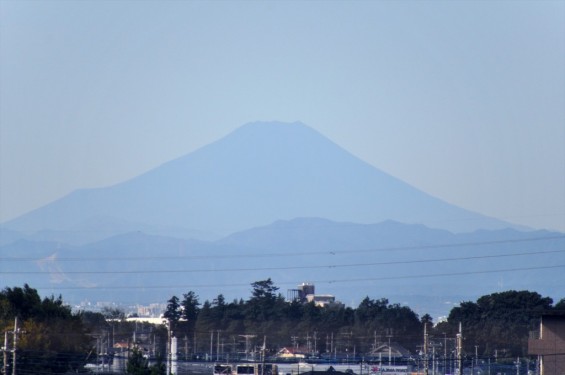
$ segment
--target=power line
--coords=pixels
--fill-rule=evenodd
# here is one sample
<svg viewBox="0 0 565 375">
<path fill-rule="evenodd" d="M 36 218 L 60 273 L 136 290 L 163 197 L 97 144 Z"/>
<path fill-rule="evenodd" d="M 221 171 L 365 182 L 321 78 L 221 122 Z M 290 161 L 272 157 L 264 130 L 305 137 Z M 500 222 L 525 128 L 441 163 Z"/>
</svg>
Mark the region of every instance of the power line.
<svg viewBox="0 0 565 375">
<path fill-rule="evenodd" d="M 398 265 L 421 263 L 429 263 L 468 260 L 474 260 L 498 258 L 535 255 L 557 253 L 563 253 L 565 250 L 549 250 L 542 251 L 488 255 L 459 257 L 413 260 L 370 262 L 347 264 L 337 264 L 306 266 L 265 267 L 245 268 L 230 268 L 208 269 L 160 270 L 130 270 L 108 271 L 60 271 L 66 274 L 147 274 L 170 273 L 191 273 L 202 272 L 206 273 L 213 272 L 228 272 L 282 270 L 303 269 L 322 269 L 326 268 L 330 269 L 339 268 L 364 267 L 371 266 Z M 0 271 L 0 274 L 51 274 L 51 271 Z"/>
<path fill-rule="evenodd" d="M 546 269 L 565 268 L 565 264 L 561 265 L 546 266 L 534 267 L 530 267 L 507 269 L 488 270 L 478 271 L 469 271 L 448 273 L 434 274 L 427 274 L 404 276 L 387 276 L 371 278 L 347 279 L 324 281 L 321 282 L 324 282 L 330 283 L 345 282 L 368 281 L 385 280 L 408 279 L 415 278 L 447 277 L 453 276 L 464 275 L 486 274 L 490 273 L 507 272 L 525 271 Z"/>
<path fill-rule="evenodd" d="M 57 261 L 73 261 L 88 262 L 102 260 L 110 261 L 125 260 L 133 260 L 137 261 L 150 260 L 181 259 L 208 259 L 251 258 L 282 257 L 312 255 L 346 255 L 358 253 L 422 250 L 441 249 L 448 248 L 478 246 L 531 242 L 536 241 L 559 240 L 565 239 L 565 236 L 549 236 L 547 237 L 535 237 L 519 239 L 512 239 L 485 241 L 469 242 L 460 242 L 428 245 L 406 246 L 389 247 L 366 249 L 355 249 L 339 251 L 327 250 L 317 251 L 285 252 L 280 252 L 253 254 L 219 254 L 197 255 L 168 256 L 122 257 L 68 257 L 56 258 Z M 38 261 L 45 260 L 45 257 L 41 258 L 33 257 L 0 257 L 0 261 L 9 261 L 13 262 L 24 261 Z"/>
<path fill-rule="evenodd" d="M 367 278 L 359 278 L 320 280 L 311 281 L 318 284 L 328 284 L 385 280 L 412 279 L 424 278 L 443 277 L 484 274 L 507 272 L 527 271 L 548 269 L 565 268 L 565 264 L 559 265 L 502 269 L 477 271 L 465 271 L 449 273 L 426 274 L 399 276 L 387 276 Z M 56 286 L 36 287 L 36 289 L 65 290 L 79 290 L 88 289 L 92 290 L 125 289 L 160 289 L 183 288 L 191 288 L 228 287 L 235 287 L 248 286 L 248 283 L 229 283 L 229 285 L 223 283 L 219 284 L 203 284 L 183 285 L 179 284 L 167 285 L 122 286 L 118 286 L 114 285 L 110 286 L 62 286 L 60 287 Z M 284 282 L 280 285 L 294 285 L 298 282 Z"/>
</svg>

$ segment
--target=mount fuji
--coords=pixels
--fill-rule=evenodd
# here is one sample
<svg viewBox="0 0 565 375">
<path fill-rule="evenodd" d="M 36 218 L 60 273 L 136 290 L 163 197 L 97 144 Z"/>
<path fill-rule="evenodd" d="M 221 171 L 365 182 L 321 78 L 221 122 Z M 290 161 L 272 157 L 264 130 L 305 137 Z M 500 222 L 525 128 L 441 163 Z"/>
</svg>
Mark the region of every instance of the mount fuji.
<svg viewBox="0 0 565 375">
<path fill-rule="evenodd" d="M 35 235 L 37 239 L 68 240 L 83 243 L 134 230 L 140 230 L 154 234 L 204 239 L 217 238 L 238 231 L 269 224 L 277 220 L 289 220 L 299 217 L 318 217 L 336 221 L 363 223 L 376 223 L 389 220 L 458 232 L 468 232 L 480 229 L 500 229 L 514 226 L 508 223 L 454 206 L 415 188 L 359 159 L 303 123 L 254 122 L 243 126 L 217 141 L 120 184 L 103 188 L 78 190 L 62 198 L 4 224 L 3 228 Z"/>
</svg>

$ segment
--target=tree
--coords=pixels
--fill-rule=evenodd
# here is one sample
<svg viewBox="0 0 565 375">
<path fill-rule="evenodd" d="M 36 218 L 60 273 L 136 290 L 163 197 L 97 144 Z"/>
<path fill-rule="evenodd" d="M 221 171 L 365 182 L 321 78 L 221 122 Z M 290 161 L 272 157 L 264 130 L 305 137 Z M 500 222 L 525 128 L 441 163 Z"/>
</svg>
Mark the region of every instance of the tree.
<svg viewBox="0 0 565 375">
<path fill-rule="evenodd" d="M 200 303 L 197 295 L 193 291 L 189 291 L 188 293 L 183 294 L 183 299 L 181 304 L 182 308 L 182 317 L 194 326 L 194 322 L 195 323 L 198 316 Z"/>
<path fill-rule="evenodd" d="M 0 294 L 0 329 L 7 330 L 13 328 L 14 320 L 18 316 L 18 326 L 26 334 L 19 336 L 18 347 L 17 367 L 20 373 L 53 373 L 71 371 L 77 371 L 84 367 L 86 355 L 91 346 L 91 339 L 88 335 L 80 314 L 73 314 L 69 306 L 64 305 L 61 295 L 57 299 L 53 296 L 42 300 L 36 290 L 25 284 L 23 288 L 5 288 Z"/>
<path fill-rule="evenodd" d="M 163 356 L 159 355 L 157 357 L 157 362 L 153 365 L 149 367 L 150 371 L 150 375 L 166 375 L 166 365 L 163 360 Z"/>
<path fill-rule="evenodd" d="M 126 367 L 126 373 L 134 375 L 166 375 L 166 365 L 163 363 L 161 355 L 157 357 L 157 362 L 153 365 L 150 366 L 147 358 L 144 357 L 142 351 L 138 347 L 134 347 L 132 352 L 127 362 Z"/>
<path fill-rule="evenodd" d="M 563 298 L 555 304 L 554 309 L 557 310 L 564 310 L 565 312 L 565 298 Z"/>
<path fill-rule="evenodd" d="M 182 316 L 186 321 L 185 325 L 186 325 L 187 332 L 185 334 L 187 339 L 195 339 L 195 329 L 198 317 L 200 313 L 200 303 L 197 295 L 192 290 L 187 293 L 183 294 L 183 299 L 181 303 L 182 311 Z M 195 342 L 193 341 L 192 345 L 195 346 Z"/>
<path fill-rule="evenodd" d="M 32 317 L 36 317 L 41 314 L 40 309 L 41 303 L 41 299 L 36 290 L 31 288 L 26 282 L 23 288 L 16 287 L 12 288 L 7 287 L 2 292 L 0 299 L 4 301 L 2 304 L 3 308 L 0 312 L 0 319 L 12 319 L 16 316 L 24 320 L 28 319 Z"/>
<path fill-rule="evenodd" d="M 105 306 L 102 310 L 101 312 L 102 314 L 106 319 L 121 320 L 125 318 L 125 314 L 123 310 L 122 309 Z"/>
<path fill-rule="evenodd" d="M 134 347 L 126 365 L 126 373 L 134 375 L 149 375 L 150 373 L 148 361 L 143 355 L 142 351 L 138 347 Z"/>
<path fill-rule="evenodd" d="M 524 291 L 507 291 L 483 296 L 475 302 L 464 302 L 458 307 L 453 308 L 448 317 L 448 321 L 454 328 L 461 322 L 465 336 L 464 349 L 470 352 L 474 351 L 472 346 L 477 345 L 481 348 L 483 353 L 491 355 L 496 350 L 504 350 L 512 356 L 521 356 L 526 354 L 528 336 L 530 331 L 536 328 L 542 314 L 551 310 L 553 301 L 548 297 L 543 297 L 536 292 Z"/>
<path fill-rule="evenodd" d="M 430 328 L 433 322 L 433 318 L 427 313 L 423 315 L 420 320 L 422 324 L 429 324 Z"/>
<path fill-rule="evenodd" d="M 223 294 L 219 294 L 216 299 L 213 300 L 212 304 L 220 308 L 226 307 L 225 306 L 225 296 L 224 298 Z"/>
<path fill-rule="evenodd" d="M 251 300 L 263 301 L 268 300 L 273 300 L 277 297 L 276 292 L 279 288 L 275 286 L 272 280 L 269 277 L 267 280 L 257 281 L 252 283 L 252 296 Z"/>
<path fill-rule="evenodd" d="M 86 311 L 81 311 L 79 314 L 84 325 L 87 330 L 91 332 L 102 332 L 100 331 L 108 330 L 109 326 L 103 314 L 98 312 Z"/>
<path fill-rule="evenodd" d="M 182 315 L 182 311 L 181 311 L 179 302 L 179 298 L 173 295 L 168 301 L 167 307 L 165 312 L 163 316 L 168 320 L 171 326 L 171 330 L 175 328 Z"/>
<path fill-rule="evenodd" d="M 244 310 L 244 323 L 248 331 L 252 330 L 259 336 L 269 333 L 269 337 L 273 335 L 273 327 L 279 325 L 284 318 L 284 314 L 286 303 L 281 295 L 277 295 L 276 292 L 279 288 L 274 285 L 273 280 L 269 279 L 258 281 L 251 284 L 252 288 L 252 296 L 245 305 Z"/>
</svg>

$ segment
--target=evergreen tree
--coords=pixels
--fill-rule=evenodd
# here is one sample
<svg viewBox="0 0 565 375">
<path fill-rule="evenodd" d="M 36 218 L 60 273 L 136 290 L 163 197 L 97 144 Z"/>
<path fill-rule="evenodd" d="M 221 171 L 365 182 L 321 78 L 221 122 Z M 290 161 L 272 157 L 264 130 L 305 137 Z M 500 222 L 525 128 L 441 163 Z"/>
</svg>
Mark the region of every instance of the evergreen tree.
<svg viewBox="0 0 565 375">
<path fill-rule="evenodd" d="M 554 309 L 556 310 L 565 311 L 565 298 L 563 298 L 555 304 Z"/>
<path fill-rule="evenodd" d="M 127 362 L 126 369 L 126 373 L 134 375 L 149 375 L 150 373 L 148 361 L 143 355 L 143 354 L 139 348 L 134 347 L 131 353 Z"/>
<path fill-rule="evenodd" d="M 176 329 L 176 326 L 182 315 L 182 313 L 179 302 L 179 298 L 173 295 L 168 301 L 167 307 L 165 312 L 163 316 L 169 321 L 172 330 Z"/>
<path fill-rule="evenodd" d="M 200 303 L 198 297 L 193 291 L 189 291 L 183 295 L 183 299 L 181 304 L 182 308 L 182 317 L 189 322 L 195 322 L 197 318 L 200 308 L 199 309 Z"/>
<path fill-rule="evenodd" d="M 127 362 L 126 367 L 126 373 L 134 375 L 166 375 L 166 366 L 163 361 L 161 356 L 157 356 L 157 361 L 154 365 L 149 365 L 148 359 L 144 357 L 142 352 L 138 347 L 134 347 L 132 352 Z"/>
<path fill-rule="evenodd" d="M 25 284 L 23 288 L 6 288 L 0 292 L 0 331 L 7 331 L 13 329 L 14 321 L 18 317 L 18 329 L 26 333 L 19 336 L 17 364 L 18 371 L 22 373 L 53 373 L 69 371 L 77 371 L 84 366 L 87 353 L 91 346 L 92 342 L 84 325 L 80 314 L 73 314 L 69 306 L 64 305 L 61 295 L 57 298 L 51 296 L 42 300 L 36 290 Z"/>
<path fill-rule="evenodd" d="M 553 301 L 548 297 L 543 297 L 536 292 L 522 291 L 508 291 L 482 296 L 476 302 L 464 302 L 458 307 L 452 308 L 447 321 L 455 328 L 461 322 L 463 327 L 465 340 L 464 349 L 471 353 L 474 353 L 474 345 L 478 345 L 482 353 L 491 356 L 495 349 L 501 352 L 506 352 L 510 357 L 526 355 L 527 349 L 527 340 L 530 331 L 536 329 L 539 322 L 539 318 L 543 313 L 551 310 Z"/>
</svg>

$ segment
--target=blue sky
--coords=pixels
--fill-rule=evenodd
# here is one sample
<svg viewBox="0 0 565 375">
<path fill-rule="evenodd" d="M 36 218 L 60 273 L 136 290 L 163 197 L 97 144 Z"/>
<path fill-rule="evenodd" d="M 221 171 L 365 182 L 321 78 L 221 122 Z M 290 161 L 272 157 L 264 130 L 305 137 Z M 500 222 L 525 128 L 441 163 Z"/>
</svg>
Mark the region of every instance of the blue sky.
<svg viewBox="0 0 565 375">
<path fill-rule="evenodd" d="M 565 231 L 565 1 L 321 1 L 309 2 L 209 1 L 0 1 L 0 223 L 82 188 L 102 187 L 121 182 L 218 139 L 247 122 L 259 120 L 302 121 L 367 162 L 435 196 L 462 207 L 519 224 Z"/>
</svg>

